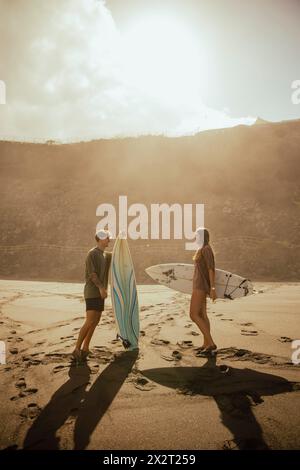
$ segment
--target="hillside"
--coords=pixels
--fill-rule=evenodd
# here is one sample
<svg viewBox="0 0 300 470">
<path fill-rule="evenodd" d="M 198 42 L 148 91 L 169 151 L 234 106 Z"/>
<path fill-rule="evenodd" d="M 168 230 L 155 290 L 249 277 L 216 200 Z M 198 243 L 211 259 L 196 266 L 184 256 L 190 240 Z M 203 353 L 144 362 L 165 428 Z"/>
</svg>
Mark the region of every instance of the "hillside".
<svg viewBox="0 0 300 470">
<path fill-rule="evenodd" d="M 205 203 L 205 225 L 210 229 L 218 267 L 234 271 L 253 279 L 299 281 L 300 251 L 300 167 L 299 163 L 300 143 L 300 120 L 246 127 L 240 126 L 230 129 L 207 131 L 190 137 L 173 138 L 149 136 L 145 137 L 96 141 L 64 145 L 0 142 L 1 187 L 1 263 L 0 274 L 1 278 L 27 279 L 82 280 L 84 259 L 87 251 L 94 244 L 93 235 L 97 221 L 96 208 L 101 203 L 118 204 L 118 195 L 128 195 L 128 205 L 138 202 L 148 206 L 152 203 Z M 184 251 L 184 241 L 165 241 L 138 240 L 130 242 L 139 282 L 149 282 L 143 268 L 152 264 L 171 261 L 191 262 L 192 252 Z"/>
</svg>

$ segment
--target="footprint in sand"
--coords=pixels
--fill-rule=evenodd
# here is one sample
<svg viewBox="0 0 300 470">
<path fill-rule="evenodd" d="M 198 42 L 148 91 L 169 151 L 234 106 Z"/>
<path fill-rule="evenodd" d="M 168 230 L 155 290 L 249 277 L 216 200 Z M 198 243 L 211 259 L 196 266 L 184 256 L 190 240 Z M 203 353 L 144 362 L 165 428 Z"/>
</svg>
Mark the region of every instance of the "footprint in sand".
<svg viewBox="0 0 300 470">
<path fill-rule="evenodd" d="M 193 331 L 192 331 L 188 334 L 195 336 L 199 336 L 200 334 L 200 333 Z"/>
<path fill-rule="evenodd" d="M 223 316 L 223 314 L 217 314 L 214 316 L 218 317 Z"/>
<path fill-rule="evenodd" d="M 229 348 L 224 348 L 219 350 L 219 356 L 220 354 L 222 360 L 225 359 L 247 360 L 250 361 L 263 364 L 275 364 L 271 357 L 271 356 L 259 353 L 254 353 L 251 351 L 245 349 Z"/>
<path fill-rule="evenodd" d="M 249 322 L 244 322 L 246 323 L 242 323 L 239 325 L 244 326 L 253 326 L 253 323 Z"/>
<path fill-rule="evenodd" d="M 221 318 L 221 321 L 233 321 L 233 319 L 229 318 Z"/>
<path fill-rule="evenodd" d="M 11 348 L 10 347 L 9 352 L 14 355 L 18 354 L 18 349 L 16 348 Z"/>
<path fill-rule="evenodd" d="M 283 343 L 288 342 L 292 342 L 293 340 L 291 338 L 283 336 L 282 335 L 279 339 L 278 337 L 278 341 L 282 342 Z"/>
<path fill-rule="evenodd" d="M 151 344 L 156 345 L 165 345 L 170 343 L 170 341 L 162 339 L 153 339 L 152 341 L 151 339 Z"/>
<path fill-rule="evenodd" d="M 173 351 L 171 356 L 163 355 L 161 355 L 162 359 L 163 359 L 170 362 L 173 361 L 178 361 L 182 359 L 182 355 L 179 351 L 175 350 L 176 351 Z"/>
<path fill-rule="evenodd" d="M 110 341 L 112 342 L 110 343 L 115 344 L 120 343 L 120 342 L 118 339 L 114 339 Z"/>
<path fill-rule="evenodd" d="M 167 361 L 172 362 L 174 361 L 174 357 L 171 356 L 161 355 L 161 358 Z"/>
<path fill-rule="evenodd" d="M 18 381 L 18 382 L 15 383 L 15 387 L 19 389 L 26 389 L 26 383 L 24 378 L 20 378 Z"/>
<path fill-rule="evenodd" d="M 193 342 L 189 340 L 183 340 L 185 341 L 177 342 L 177 345 L 183 349 L 187 349 L 193 347 Z"/>
<path fill-rule="evenodd" d="M 19 396 L 12 396 L 14 397 L 10 397 L 11 402 L 12 401 L 16 401 L 15 400 L 19 399 Z"/>
<path fill-rule="evenodd" d="M 36 388 L 30 388 L 26 389 L 24 391 L 20 392 L 19 397 L 21 398 L 34 394 L 38 392 L 38 389 Z"/>
<path fill-rule="evenodd" d="M 55 352 L 45 354 L 45 357 L 63 358 L 61 359 L 69 357 L 69 354 L 56 352 L 54 351 Z"/>
<path fill-rule="evenodd" d="M 144 312 L 142 311 L 147 311 L 149 307 L 150 308 L 151 307 L 143 306 L 140 308 L 140 311 Z"/>
<path fill-rule="evenodd" d="M 26 365 L 28 366 L 26 367 L 38 365 L 42 363 L 42 360 L 38 359 L 29 359 L 31 360 L 27 361 Z"/>
<path fill-rule="evenodd" d="M 135 388 L 136 388 L 142 391 L 151 391 L 154 387 L 155 389 L 155 385 L 149 382 L 146 378 L 142 377 L 138 377 L 133 381 Z"/>
<path fill-rule="evenodd" d="M 57 365 L 59 366 L 55 366 L 53 369 L 54 374 L 55 373 L 59 372 L 68 366 L 61 365 Z"/>
<path fill-rule="evenodd" d="M 29 396 L 34 394 L 37 393 L 38 389 L 36 388 L 29 388 L 20 392 L 19 395 L 11 397 L 10 400 L 13 401 Z"/>
<path fill-rule="evenodd" d="M 181 360 L 182 358 L 182 354 L 178 351 L 176 350 L 172 352 L 172 356 L 173 356 L 175 360 Z"/>
<path fill-rule="evenodd" d="M 41 408 L 35 403 L 29 403 L 28 406 L 21 411 L 20 416 L 24 419 L 28 419 L 32 420 L 36 418 L 40 413 L 41 412 Z"/>
<path fill-rule="evenodd" d="M 258 335 L 258 332 L 255 330 L 246 330 L 242 329 L 241 332 L 242 335 L 249 336 L 254 336 Z"/>
</svg>

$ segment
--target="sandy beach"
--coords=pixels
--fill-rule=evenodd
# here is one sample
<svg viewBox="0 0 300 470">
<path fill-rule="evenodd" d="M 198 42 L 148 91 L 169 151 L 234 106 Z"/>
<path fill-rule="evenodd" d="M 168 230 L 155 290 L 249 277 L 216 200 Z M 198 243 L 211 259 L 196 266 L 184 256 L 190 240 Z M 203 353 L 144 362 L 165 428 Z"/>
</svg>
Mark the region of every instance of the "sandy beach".
<svg viewBox="0 0 300 470">
<path fill-rule="evenodd" d="M 125 352 L 121 343 L 116 340 L 116 329 L 109 297 L 100 323 L 92 340 L 92 355 L 86 365 L 76 366 L 71 364 L 70 353 L 85 314 L 82 293 L 82 284 L 4 280 L 0 282 L 1 296 L 0 339 L 5 341 L 7 351 L 6 364 L 0 365 L 1 383 L 1 423 L 0 448 L 23 449 L 215 449 L 219 450 L 256 449 L 296 449 L 300 447 L 300 391 L 299 367 L 291 362 L 291 341 L 299 338 L 300 285 L 296 283 L 255 283 L 257 293 L 249 297 L 232 301 L 219 300 L 215 303 L 208 302 L 208 313 L 219 350 L 216 360 L 196 356 L 202 340 L 197 328 L 189 319 L 189 297 L 161 286 L 151 285 L 138 285 L 140 310 L 141 332 L 139 352 Z"/>
</svg>

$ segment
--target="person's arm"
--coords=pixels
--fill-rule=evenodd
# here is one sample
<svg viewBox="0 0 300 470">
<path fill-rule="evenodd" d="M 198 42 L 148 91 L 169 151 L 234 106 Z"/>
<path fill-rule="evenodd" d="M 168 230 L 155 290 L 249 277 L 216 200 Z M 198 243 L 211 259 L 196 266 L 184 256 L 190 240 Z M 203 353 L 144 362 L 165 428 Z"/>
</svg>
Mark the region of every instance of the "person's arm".
<svg viewBox="0 0 300 470">
<path fill-rule="evenodd" d="M 210 297 L 213 301 L 216 300 L 215 280 L 215 270 L 213 269 L 209 269 L 210 288 Z"/>
<path fill-rule="evenodd" d="M 108 286 L 109 275 L 109 273 L 111 262 L 112 256 L 112 252 L 109 252 L 105 251 L 105 265 L 104 278 L 103 283 L 106 290 Z"/>
<path fill-rule="evenodd" d="M 107 292 L 105 288 L 95 272 L 92 272 L 90 276 L 90 278 L 92 281 L 99 289 L 101 297 L 104 299 L 107 297 Z"/>
<path fill-rule="evenodd" d="M 100 280 L 96 272 L 95 273 L 96 270 L 92 254 L 89 254 L 86 263 L 87 268 L 89 276 L 89 277 L 93 283 L 97 286 L 100 292 L 101 297 L 104 299 L 107 297 L 107 293 L 105 288 L 103 284 Z"/>
<path fill-rule="evenodd" d="M 215 264 L 213 252 L 210 246 L 208 246 L 203 249 L 203 253 L 208 270 L 210 283 L 210 297 L 213 301 L 216 300 L 215 281 Z"/>
</svg>

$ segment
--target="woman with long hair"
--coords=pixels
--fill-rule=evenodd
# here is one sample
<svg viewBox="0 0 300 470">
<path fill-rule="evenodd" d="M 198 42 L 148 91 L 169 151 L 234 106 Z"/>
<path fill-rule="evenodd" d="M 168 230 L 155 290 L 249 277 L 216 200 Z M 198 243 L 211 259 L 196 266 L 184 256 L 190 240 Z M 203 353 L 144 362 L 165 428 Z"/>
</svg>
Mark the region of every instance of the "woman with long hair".
<svg viewBox="0 0 300 470">
<path fill-rule="evenodd" d="M 209 233 L 207 229 L 203 228 L 199 228 L 196 232 L 196 240 L 202 239 L 200 245 L 193 258 L 195 265 L 193 280 L 193 288 L 190 306 L 190 317 L 192 321 L 196 323 L 203 335 L 203 344 L 200 349 L 205 354 L 215 354 L 217 350 L 217 347 L 211 335 L 209 319 L 207 315 L 206 301 L 208 295 L 213 301 L 216 300 L 215 281 L 215 265 L 214 254 L 209 242 Z"/>
</svg>

